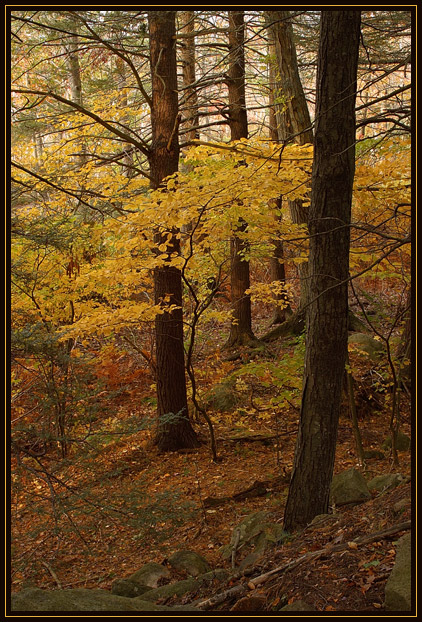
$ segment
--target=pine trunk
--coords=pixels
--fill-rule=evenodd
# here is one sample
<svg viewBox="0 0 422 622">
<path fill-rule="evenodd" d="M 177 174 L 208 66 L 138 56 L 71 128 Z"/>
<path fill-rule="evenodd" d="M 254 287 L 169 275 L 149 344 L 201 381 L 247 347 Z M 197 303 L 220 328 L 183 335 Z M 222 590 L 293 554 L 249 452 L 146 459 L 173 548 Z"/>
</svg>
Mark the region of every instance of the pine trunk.
<svg viewBox="0 0 422 622">
<path fill-rule="evenodd" d="M 161 304 L 165 299 L 179 308 L 174 311 L 157 315 L 155 323 L 156 339 L 157 398 L 158 420 L 155 442 L 161 451 L 170 451 L 197 446 L 199 443 L 188 416 L 183 336 L 182 283 L 180 270 L 169 265 L 154 268 L 155 304 Z M 158 188 L 164 179 L 178 170 L 179 155 L 177 73 L 175 43 L 175 11 L 148 11 L 152 88 L 152 107 L 151 111 L 152 133 L 152 141 L 150 161 L 151 188 Z M 179 252 L 179 241 L 176 236 L 177 231 L 173 229 L 169 252 Z M 167 232 L 156 232 L 155 239 L 157 246 L 167 238 Z"/>
<path fill-rule="evenodd" d="M 248 137 L 248 129 L 245 90 L 244 24 L 244 11 L 229 11 L 229 61 L 228 84 L 229 106 L 229 124 L 232 141 Z M 246 345 L 255 339 L 252 330 L 251 301 L 246 291 L 250 286 L 250 263 L 245 257 L 249 249 L 248 243 L 234 232 L 231 241 L 231 286 L 232 320 L 227 347 Z M 247 231 L 247 223 L 241 218 L 237 230 L 241 232 Z"/>
<path fill-rule="evenodd" d="M 310 246 L 309 258 L 310 296 L 307 312 L 306 350 L 301 413 L 292 475 L 284 518 L 286 531 L 307 524 L 318 514 L 328 512 L 330 488 L 333 472 L 337 432 L 347 348 L 348 310 L 348 288 L 351 206 L 355 161 L 355 106 L 357 67 L 360 31 L 360 11 L 322 11 L 319 54 L 318 60 L 315 140 L 312 192 L 309 220 Z"/>
</svg>

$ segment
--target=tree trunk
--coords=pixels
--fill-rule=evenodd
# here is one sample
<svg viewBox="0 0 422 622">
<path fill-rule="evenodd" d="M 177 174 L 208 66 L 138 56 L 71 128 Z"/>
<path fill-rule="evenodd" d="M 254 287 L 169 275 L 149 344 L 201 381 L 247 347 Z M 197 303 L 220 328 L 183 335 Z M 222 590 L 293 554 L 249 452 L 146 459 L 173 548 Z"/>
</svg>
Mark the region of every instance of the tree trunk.
<svg viewBox="0 0 422 622">
<path fill-rule="evenodd" d="M 308 524 L 314 516 L 328 511 L 330 487 L 333 472 L 338 422 L 347 350 L 349 254 L 352 189 L 354 175 L 355 107 L 357 70 L 360 29 L 360 11 L 348 11 L 322 10 L 318 63 L 314 162 L 312 180 L 312 193 L 309 220 L 310 246 L 309 258 L 310 296 L 307 312 L 307 330 L 304 377 L 300 421 L 292 475 L 284 518 L 285 530 Z"/>
<path fill-rule="evenodd" d="M 275 58 L 275 49 L 274 34 L 272 29 L 268 27 L 268 34 L 269 42 L 268 46 L 269 58 L 268 68 L 269 70 L 269 138 L 277 144 L 284 139 L 283 133 L 283 129 L 286 125 L 284 114 L 279 105 L 279 99 L 281 92 L 280 80 L 277 77 Z M 286 281 L 286 275 L 284 259 L 284 247 L 283 242 L 280 238 L 276 238 L 272 240 L 274 247 L 274 252 L 269 263 L 271 281 L 278 281 L 285 285 Z M 277 302 L 274 307 L 273 314 L 270 322 L 270 326 L 283 323 L 291 313 L 291 309 L 286 296 L 282 295 L 276 298 L 276 300 L 282 300 L 285 306 L 281 307 Z M 282 220 L 281 210 L 282 204 L 282 197 L 278 197 L 275 201 L 271 201 L 269 205 L 270 210 L 273 204 L 280 215 L 274 217 L 280 224 Z"/>
<path fill-rule="evenodd" d="M 244 24 L 244 11 L 229 11 L 229 66 L 228 77 L 229 113 L 229 124 L 232 141 L 248 137 L 248 127 L 245 94 Z M 246 345 L 255 339 L 252 330 L 251 303 L 250 296 L 245 292 L 250 286 L 250 262 L 244 258 L 249 249 L 248 243 L 234 232 L 231 241 L 231 286 L 232 320 L 227 347 L 234 347 L 240 345 Z M 241 218 L 238 225 L 238 232 L 246 232 L 248 224 Z"/>
<path fill-rule="evenodd" d="M 180 269 L 167 265 L 154 268 L 155 303 L 160 305 L 166 297 L 170 303 L 178 306 L 177 310 L 157 315 L 155 323 L 156 338 L 157 396 L 158 422 L 155 443 L 161 451 L 170 451 L 197 446 L 199 443 L 188 416 L 183 337 L 182 284 Z M 150 55 L 152 86 L 152 106 L 151 110 L 152 138 L 150 165 L 151 185 L 153 189 L 158 188 L 164 179 L 178 170 L 179 151 L 178 130 L 179 119 L 178 113 L 177 75 L 175 41 L 175 11 L 149 11 L 148 16 L 150 43 Z M 177 231 L 173 230 L 169 252 L 179 252 L 179 241 L 176 237 Z M 155 239 L 157 246 L 167 238 L 166 232 L 162 233 L 156 232 Z"/>
<path fill-rule="evenodd" d="M 128 100 L 126 88 L 127 88 L 126 65 L 122 58 L 117 56 L 115 60 L 117 77 L 117 85 L 119 92 L 119 103 L 121 108 L 126 109 L 128 108 Z M 134 166 L 133 147 L 131 144 L 127 143 L 123 145 L 124 155 L 121 161 L 123 163 L 125 175 L 130 179 L 134 177 L 136 173 Z M 126 115 L 122 118 L 122 122 L 129 125 Z"/>
<path fill-rule="evenodd" d="M 189 141 L 199 138 L 198 124 L 199 126 L 198 100 L 197 91 L 195 85 L 196 80 L 195 69 L 195 40 L 194 36 L 195 22 L 195 11 L 180 11 L 180 32 L 189 35 L 189 36 L 182 40 L 182 64 L 183 86 L 183 104 L 185 121 L 184 122 L 184 129 L 187 130 L 186 138 Z"/>
<path fill-rule="evenodd" d="M 277 89 L 277 101 L 281 99 L 283 104 L 278 103 L 276 110 L 279 140 L 284 141 L 292 140 L 297 144 L 301 145 L 313 143 L 313 136 L 310 116 L 299 73 L 296 51 L 293 35 L 293 30 L 289 11 L 268 11 L 266 16 L 270 37 L 274 43 L 274 51 L 277 62 L 279 85 Z M 308 209 L 303 204 L 302 199 L 288 202 L 292 221 L 296 224 L 303 224 L 308 222 Z M 298 306 L 300 312 L 306 306 L 308 279 L 308 267 L 306 262 L 299 264 L 298 270 L 300 283 L 300 298 Z"/>
</svg>

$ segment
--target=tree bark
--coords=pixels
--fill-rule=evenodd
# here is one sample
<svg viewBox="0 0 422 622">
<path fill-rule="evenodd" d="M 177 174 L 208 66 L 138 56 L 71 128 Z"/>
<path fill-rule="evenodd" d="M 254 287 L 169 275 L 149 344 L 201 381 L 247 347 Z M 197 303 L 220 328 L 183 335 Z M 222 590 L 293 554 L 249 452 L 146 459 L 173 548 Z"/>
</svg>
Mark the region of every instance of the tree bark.
<svg viewBox="0 0 422 622">
<path fill-rule="evenodd" d="M 183 337 L 182 283 L 180 270 L 169 265 L 154 268 L 155 304 L 164 304 L 164 300 L 168 299 L 168 304 L 177 305 L 177 310 L 157 315 L 155 323 L 156 340 L 157 396 L 158 424 L 155 439 L 155 443 L 161 451 L 171 451 L 198 446 L 199 442 L 189 420 L 188 414 Z M 177 72 L 175 42 L 175 11 L 148 11 L 148 17 L 150 44 L 150 56 L 152 87 L 152 106 L 151 110 L 152 140 L 150 162 L 151 187 L 155 189 L 159 187 L 165 178 L 178 170 L 179 157 Z M 179 252 L 179 241 L 176 236 L 177 231 L 173 229 L 169 252 Z M 157 246 L 167 238 L 167 232 L 156 232 L 155 239 Z"/>
<path fill-rule="evenodd" d="M 198 127 L 199 123 L 198 102 L 197 92 L 195 86 L 196 79 L 195 68 L 195 40 L 194 36 L 195 24 L 195 11 L 180 11 L 180 32 L 186 34 L 191 35 L 181 41 L 182 51 L 182 61 L 184 116 L 184 126 L 187 131 L 186 136 L 187 142 L 199 138 L 199 132 Z"/>
<path fill-rule="evenodd" d="M 228 83 L 229 107 L 229 124 L 232 141 L 248 137 L 248 126 L 245 93 L 244 23 L 244 11 L 228 11 L 229 19 L 229 67 L 227 85 Z M 231 239 L 231 286 L 232 320 L 229 337 L 226 346 L 231 347 L 248 344 L 255 339 L 252 330 L 251 301 L 246 291 L 250 286 L 250 263 L 245 257 L 249 249 L 248 243 L 234 232 Z M 240 219 L 237 231 L 246 232 L 248 226 L 245 220 Z"/>
<path fill-rule="evenodd" d="M 299 73 L 293 30 L 289 11 L 268 11 L 266 16 L 270 38 L 273 42 L 275 56 L 277 60 L 278 77 L 276 114 L 279 140 L 283 142 L 292 140 L 299 145 L 313 143 L 313 137 L 312 126 L 308 107 Z M 296 224 L 303 224 L 308 222 L 308 208 L 303 205 L 303 200 L 287 201 L 292 221 Z M 308 267 L 306 262 L 300 264 L 298 269 L 300 284 L 299 314 L 306 304 L 308 284 Z"/>
<path fill-rule="evenodd" d="M 334 464 L 337 432 L 347 348 L 348 308 L 348 288 L 351 206 L 355 161 L 354 153 L 356 80 L 360 31 L 360 11 L 340 11 L 322 10 L 317 76 L 317 87 L 315 141 L 311 204 L 309 218 L 310 249 L 309 256 L 310 296 L 308 304 L 305 363 L 300 421 L 291 482 L 285 510 L 284 520 L 286 531 L 308 524 L 315 515 L 327 512 Z"/>
</svg>

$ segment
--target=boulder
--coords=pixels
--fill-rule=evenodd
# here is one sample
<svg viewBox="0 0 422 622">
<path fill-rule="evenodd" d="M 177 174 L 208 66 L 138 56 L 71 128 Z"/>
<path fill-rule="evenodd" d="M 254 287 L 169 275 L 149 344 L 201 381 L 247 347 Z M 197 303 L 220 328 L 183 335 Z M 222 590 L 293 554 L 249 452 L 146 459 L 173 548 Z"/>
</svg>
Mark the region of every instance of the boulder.
<svg viewBox="0 0 422 622">
<path fill-rule="evenodd" d="M 385 609 L 388 611 L 411 611 L 412 583 L 411 552 L 411 533 L 401 536 L 397 543 L 396 560 L 385 587 Z"/>
<path fill-rule="evenodd" d="M 332 480 L 330 495 L 330 501 L 337 506 L 340 506 L 353 503 L 361 503 L 372 498 L 366 482 L 362 474 L 354 468 L 351 468 L 334 476 Z"/>
<path fill-rule="evenodd" d="M 225 569 L 215 569 L 215 570 L 208 572 L 197 577 L 191 577 L 187 579 L 166 585 L 150 590 L 134 600 L 146 600 L 150 602 L 158 602 L 159 600 L 166 599 L 176 596 L 177 597 L 183 596 L 190 592 L 196 592 L 204 585 L 212 583 L 214 580 L 221 581 L 226 581 L 229 576 L 229 572 Z"/>
<path fill-rule="evenodd" d="M 158 586 L 159 580 L 170 578 L 170 573 L 166 567 L 155 562 L 150 562 L 141 567 L 140 569 L 128 577 L 115 580 L 112 585 L 111 590 L 113 594 L 128 597 L 136 597 L 141 595 L 147 591 Z"/>
<path fill-rule="evenodd" d="M 394 474 L 390 473 L 376 476 L 367 482 L 368 489 L 371 491 L 375 491 L 380 493 L 385 490 L 394 488 L 404 481 L 404 478 L 402 474 L 398 473 Z"/>
<path fill-rule="evenodd" d="M 99 611 L 120 612 L 142 611 L 146 612 L 155 611 L 173 611 L 177 608 L 158 605 L 151 602 L 146 602 L 139 598 L 128 598 L 111 594 L 108 590 L 95 589 L 44 590 L 37 588 L 28 588 L 11 595 L 11 611 L 16 612 L 42 612 L 53 611 L 58 613 L 76 611 L 94 612 Z M 187 605 L 179 608 L 179 610 L 197 610 L 192 606 Z"/>
<path fill-rule="evenodd" d="M 393 512 L 398 515 L 402 514 L 407 508 L 411 506 L 411 499 L 409 498 L 403 498 L 395 503 L 393 506 Z"/>
<path fill-rule="evenodd" d="M 405 451 L 410 449 L 411 440 L 409 436 L 404 433 L 399 431 L 397 435 L 396 444 L 396 449 L 399 451 Z M 382 449 L 387 449 L 391 448 L 392 444 L 391 436 L 388 436 L 382 445 Z"/>
<path fill-rule="evenodd" d="M 123 579 L 116 579 L 111 586 L 111 590 L 112 594 L 125 597 L 130 598 L 136 597 L 141 595 L 152 588 L 146 586 L 140 585 L 134 582 L 129 579 L 121 578 Z"/>
<path fill-rule="evenodd" d="M 211 570 L 211 567 L 205 558 L 193 551 L 187 550 L 180 550 L 169 557 L 168 562 L 177 572 L 184 572 L 191 576 L 196 577 Z"/>
<path fill-rule="evenodd" d="M 233 531 L 230 543 L 221 549 L 221 554 L 224 559 L 228 559 L 238 551 L 245 554 L 239 566 L 243 569 L 254 564 L 269 546 L 284 540 L 289 536 L 280 524 L 271 522 L 269 513 L 264 511 L 260 511 L 248 515 Z"/>
<path fill-rule="evenodd" d="M 379 357 L 385 350 L 383 343 L 364 333 L 355 332 L 349 335 L 348 339 L 348 343 L 356 347 L 356 349 L 365 353 L 372 360 L 377 360 Z"/>
<path fill-rule="evenodd" d="M 369 459 L 382 459 L 385 457 L 383 452 L 379 450 L 373 449 L 369 449 L 371 450 L 365 450 L 364 453 L 364 459 L 368 460 Z"/>
<path fill-rule="evenodd" d="M 316 609 L 304 601 L 302 600 L 298 600 L 286 605 L 279 610 L 281 611 L 316 611 Z"/>
<path fill-rule="evenodd" d="M 261 611 L 265 610 L 267 598 L 264 594 L 252 594 L 238 600 L 230 609 L 230 611 L 235 612 L 252 612 Z"/>
</svg>

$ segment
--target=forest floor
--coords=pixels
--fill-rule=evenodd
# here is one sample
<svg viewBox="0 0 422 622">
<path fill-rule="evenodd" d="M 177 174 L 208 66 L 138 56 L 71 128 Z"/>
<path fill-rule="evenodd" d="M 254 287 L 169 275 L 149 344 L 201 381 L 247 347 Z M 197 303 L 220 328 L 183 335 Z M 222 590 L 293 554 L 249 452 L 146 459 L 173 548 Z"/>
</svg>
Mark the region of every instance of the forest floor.
<svg viewBox="0 0 422 622">
<path fill-rule="evenodd" d="M 12 590 L 33 586 L 49 589 L 82 587 L 109 589 L 114 579 L 126 577 L 150 561 L 162 562 L 179 549 L 191 549 L 204 556 L 213 568 L 230 566 L 230 561 L 221 560 L 220 547 L 229 543 L 233 529 L 248 514 L 261 510 L 270 511 L 275 521 L 282 521 L 294 451 L 299 413 L 293 405 L 278 415 L 282 422 L 267 414 L 272 410 L 246 408 L 244 404 L 241 417 L 237 408 L 231 413 L 215 413 L 214 420 L 219 462 L 213 462 L 207 439 L 207 427 L 201 423 L 194 424 L 204 442 L 197 450 L 160 455 L 151 442 L 152 431 L 147 427 L 124 435 L 111 433 L 89 451 L 62 461 L 52 454 L 30 464 L 40 473 L 47 468 L 51 477 L 44 480 L 24 473 L 13 496 L 11 519 L 13 540 L 12 551 Z M 299 565 L 290 571 L 272 579 L 256 592 L 265 595 L 265 611 L 275 611 L 281 600 L 303 599 L 318 611 L 379 611 L 383 609 L 385 583 L 394 562 L 393 539 L 386 538 L 376 542 L 335 552 Z M 376 496 L 364 504 L 335 509 L 337 520 L 297 532 L 289 542 L 270 551 L 257 569 L 262 572 L 333 544 L 352 541 L 356 537 L 377 532 L 394 524 L 409 520 L 411 515 L 411 480 L 390 491 Z M 358 402 L 359 425 L 365 449 L 379 449 L 389 433 L 390 415 L 384 393 L 368 385 L 368 372 L 375 364 L 361 357 L 353 360 Z M 410 451 L 399 452 L 399 465 L 393 465 L 389 451 L 384 451 L 384 457 L 367 460 L 366 472 L 358 463 L 346 399 L 339 426 L 335 473 L 356 466 L 367 478 L 396 471 L 411 478 Z M 139 379 L 111 405 L 104 396 L 104 409 L 109 421 L 152 420 L 154 410 L 145 387 Z M 274 482 L 281 474 L 286 477 L 281 486 L 268 487 L 266 495 L 236 501 L 232 499 L 214 507 L 203 502 L 208 498 L 229 497 L 247 489 L 257 481 Z M 410 435 L 410 408 L 408 396 L 402 395 L 402 431 Z M 226 373 L 241 363 L 220 362 L 220 372 Z M 203 384 L 212 381 L 212 373 L 204 376 Z M 234 603 L 225 602 L 222 609 L 231 607 Z M 382 406 L 374 408 L 372 404 L 378 400 Z M 128 364 L 124 356 L 120 365 Z"/>
</svg>

